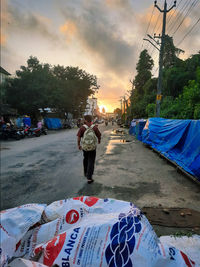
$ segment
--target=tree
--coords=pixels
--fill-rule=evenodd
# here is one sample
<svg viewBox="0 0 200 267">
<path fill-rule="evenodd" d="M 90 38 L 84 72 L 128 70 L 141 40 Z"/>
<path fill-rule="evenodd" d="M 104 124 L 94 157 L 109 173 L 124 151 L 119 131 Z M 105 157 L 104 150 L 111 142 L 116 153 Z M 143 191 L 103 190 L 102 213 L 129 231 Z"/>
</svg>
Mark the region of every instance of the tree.
<svg viewBox="0 0 200 267">
<path fill-rule="evenodd" d="M 173 39 L 173 38 L 168 35 L 165 35 L 165 42 L 163 56 L 163 64 L 164 68 L 169 68 L 175 66 L 173 65 L 178 65 L 182 60 L 178 58 L 179 54 L 184 52 L 183 50 L 178 48 L 174 46 Z"/>
<path fill-rule="evenodd" d="M 58 109 L 67 113 L 69 112 L 73 114 L 78 118 L 83 113 L 86 107 L 88 97 L 96 92 L 99 88 L 96 76 L 89 74 L 83 70 L 76 67 L 64 67 L 58 65 L 53 68 L 53 75 L 55 76 L 57 83 L 57 90 L 58 98 L 61 100 L 57 102 L 56 106 Z"/>
<path fill-rule="evenodd" d="M 150 79 L 152 75 L 151 72 L 152 69 L 154 64 L 152 59 L 150 55 L 148 53 L 146 49 L 140 53 L 140 55 L 139 60 L 136 67 L 137 73 L 133 82 L 133 84 L 135 88 L 136 93 L 139 95 L 143 95 L 143 87 L 146 82 Z"/>
<path fill-rule="evenodd" d="M 20 70 L 16 71 L 16 78 L 12 79 L 9 79 L 5 85 L 5 98 L 7 103 L 18 110 L 19 114 L 25 114 L 36 117 L 39 112 L 39 109 L 43 109 L 48 107 L 56 109 L 60 114 L 64 114 L 66 112 L 70 112 L 76 116 L 81 116 L 85 109 L 87 98 L 97 90 L 99 89 L 96 76 L 90 74 L 76 67 L 70 67 L 56 66 L 52 67 L 48 64 L 41 64 L 37 58 L 31 56 L 27 61 L 27 66 L 21 66 Z"/>
<path fill-rule="evenodd" d="M 27 67 L 23 66 L 20 67 L 20 70 L 16 71 L 16 78 L 12 79 L 10 78 L 5 85 L 6 89 L 6 100 L 8 104 L 17 109 L 19 113 L 24 114 L 30 115 L 33 117 L 37 116 L 37 113 L 39 113 L 39 108 L 44 108 L 48 106 L 49 102 L 49 98 L 51 97 L 52 85 L 53 76 L 52 76 L 49 64 L 40 64 L 37 58 L 33 57 L 30 57 L 27 62 Z"/>
<path fill-rule="evenodd" d="M 118 117 L 120 117 L 122 113 L 121 109 L 117 108 L 114 110 L 114 114 L 118 115 Z"/>
<path fill-rule="evenodd" d="M 151 75 L 152 77 L 151 71 L 153 67 L 153 61 L 151 57 L 148 53 L 147 50 L 143 50 L 140 55 L 139 60 L 136 67 L 137 73 L 133 82 L 133 91 L 132 89 L 130 100 L 131 98 L 131 114 L 134 118 L 138 118 L 145 117 L 146 115 L 146 105 L 148 104 L 145 99 L 145 91 L 148 86 L 145 88 L 146 83 L 151 80 Z M 153 89 L 152 88 L 151 85 L 149 88 Z"/>
</svg>

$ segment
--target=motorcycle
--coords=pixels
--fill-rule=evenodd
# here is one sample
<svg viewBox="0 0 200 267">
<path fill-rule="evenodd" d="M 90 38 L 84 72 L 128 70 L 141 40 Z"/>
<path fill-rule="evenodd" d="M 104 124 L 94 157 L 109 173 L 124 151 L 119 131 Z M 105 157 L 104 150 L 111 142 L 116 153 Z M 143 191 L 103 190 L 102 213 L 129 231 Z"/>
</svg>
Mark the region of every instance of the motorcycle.
<svg viewBox="0 0 200 267">
<path fill-rule="evenodd" d="M 6 128 L 2 130 L 0 135 L 1 139 L 6 140 L 10 138 L 12 139 L 19 140 L 22 138 L 22 135 L 19 130 L 18 130 L 14 128 Z"/>
<path fill-rule="evenodd" d="M 24 128 L 24 132 L 25 136 L 30 137 L 35 137 L 33 136 L 38 137 L 41 135 L 41 129 L 39 128 L 30 128 L 30 126 L 26 125 L 25 130 Z"/>
<path fill-rule="evenodd" d="M 42 125 L 42 129 L 41 127 L 40 130 L 41 134 L 47 135 L 47 128 L 43 126 Z"/>
</svg>

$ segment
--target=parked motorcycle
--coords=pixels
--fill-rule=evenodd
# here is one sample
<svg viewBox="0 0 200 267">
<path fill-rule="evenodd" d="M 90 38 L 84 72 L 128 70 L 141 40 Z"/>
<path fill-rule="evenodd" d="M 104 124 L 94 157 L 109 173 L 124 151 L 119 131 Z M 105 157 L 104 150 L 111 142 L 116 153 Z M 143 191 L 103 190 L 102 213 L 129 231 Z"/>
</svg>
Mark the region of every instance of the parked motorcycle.
<svg viewBox="0 0 200 267">
<path fill-rule="evenodd" d="M 38 137 L 41 135 L 41 129 L 39 128 L 30 128 L 30 126 L 26 125 L 25 130 L 24 128 L 24 132 L 25 136 L 30 137 L 35 137 L 33 136 Z"/>
<path fill-rule="evenodd" d="M 2 130 L 0 136 L 1 139 L 6 140 L 12 138 L 10 139 L 20 140 L 22 138 L 22 134 L 17 129 L 13 128 L 6 128 Z"/>
<path fill-rule="evenodd" d="M 41 127 L 40 130 L 41 134 L 47 135 L 47 128 L 43 126 L 42 125 L 42 129 Z"/>
</svg>

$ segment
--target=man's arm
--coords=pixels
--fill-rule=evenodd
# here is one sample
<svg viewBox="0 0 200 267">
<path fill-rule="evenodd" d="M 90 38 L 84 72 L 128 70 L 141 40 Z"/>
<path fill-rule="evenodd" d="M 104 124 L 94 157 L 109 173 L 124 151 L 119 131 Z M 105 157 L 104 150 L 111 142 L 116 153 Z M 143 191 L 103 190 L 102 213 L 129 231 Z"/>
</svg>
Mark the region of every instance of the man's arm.
<svg viewBox="0 0 200 267">
<path fill-rule="evenodd" d="M 80 136 L 77 136 L 77 143 L 79 150 L 82 150 L 82 148 L 80 144 L 81 138 Z"/>
<path fill-rule="evenodd" d="M 85 128 L 82 126 L 81 126 L 77 134 L 77 145 L 79 150 L 82 150 L 82 148 L 80 144 L 81 140 L 81 139 L 83 136 Z"/>
<path fill-rule="evenodd" d="M 94 129 L 96 135 L 98 139 L 98 142 L 100 145 L 101 141 L 101 133 L 98 128 L 98 126 L 95 126 Z"/>
</svg>

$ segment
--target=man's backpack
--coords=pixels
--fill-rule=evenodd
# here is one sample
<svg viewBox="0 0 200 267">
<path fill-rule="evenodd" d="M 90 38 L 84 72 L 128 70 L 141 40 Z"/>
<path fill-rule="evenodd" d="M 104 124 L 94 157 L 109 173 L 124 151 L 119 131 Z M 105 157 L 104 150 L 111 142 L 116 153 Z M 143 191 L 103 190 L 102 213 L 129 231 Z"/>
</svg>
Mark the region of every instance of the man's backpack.
<svg viewBox="0 0 200 267">
<path fill-rule="evenodd" d="M 84 124 L 85 125 L 83 125 L 86 129 L 84 133 L 83 137 L 81 141 L 81 145 L 83 150 L 86 151 L 91 151 L 96 149 L 97 143 L 97 138 L 95 133 L 93 129 L 94 125 L 95 126 L 94 124 L 89 127 L 88 126 Z"/>
</svg>

